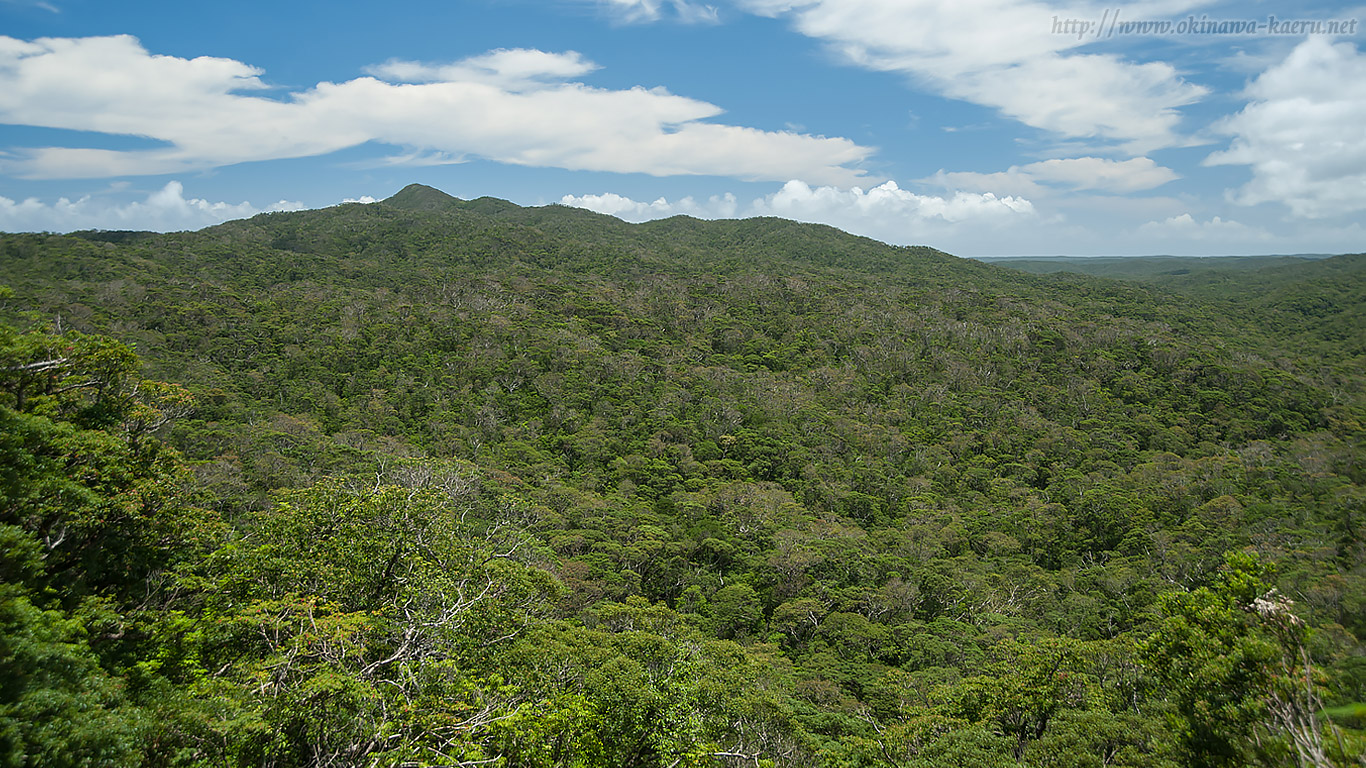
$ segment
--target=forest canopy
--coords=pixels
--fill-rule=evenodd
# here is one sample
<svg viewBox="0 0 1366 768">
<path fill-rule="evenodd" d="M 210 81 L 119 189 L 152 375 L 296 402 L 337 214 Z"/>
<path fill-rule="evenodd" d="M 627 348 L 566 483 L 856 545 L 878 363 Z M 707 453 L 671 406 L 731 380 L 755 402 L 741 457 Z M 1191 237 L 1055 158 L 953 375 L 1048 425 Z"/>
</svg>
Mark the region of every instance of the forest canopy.
<svg viewBox="0 0 1366 768">
<path fill-rule="evenodd" d="M 412 186 L 386 202 L 262 216 L 189 233 L 0 234 L 0 674 L 0 765 L 200 766 L 461 765 L 544 766 L 1166 766 L 1349 765 L 1366 750 L 1366 580 L 1363 400 L 1365 255 L 1247 264 L 1235 269 L 1133 263 L 1130 275 L 1033 274 L 778 219 L 703 222 L 682 217 L 637 225 L 559 205 L 534 209 Z"/>
</svg>

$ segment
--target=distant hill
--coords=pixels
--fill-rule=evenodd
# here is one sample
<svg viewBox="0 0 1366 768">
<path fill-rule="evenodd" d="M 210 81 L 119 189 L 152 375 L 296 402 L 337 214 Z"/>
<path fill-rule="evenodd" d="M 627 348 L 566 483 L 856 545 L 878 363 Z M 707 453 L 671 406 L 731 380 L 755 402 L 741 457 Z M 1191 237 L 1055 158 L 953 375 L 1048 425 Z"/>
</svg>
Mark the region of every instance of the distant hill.
<svg viewBox="0 0 1366 768">
<path fill-rule="evenodd" d="M 1063 256 L 1043 258 L 1025 257 L 979 257 L 978 260 L 1014 269 L 1035 273 L 1072 272 L 1112 278 L 1135 279 L 1184 274 L 1203 271 L 1240 271 L 1261 269 L 1266 267 L 1302 263 L 1306 261 L 1326 258 L 1330 255 L 1294 255 L 1187 257 L 1159 256 L 1135 257 L 1069 257 Z"/>
<path fill-rule="evenodd" d="M 439 211 L 459 206 L 463 202 L 459 199 L 434 188 L 419 184 L 410 184 L 392 196 L 382 201 L 386 205 L 396 208 L 413 211 Z"/>
<path fill-rule="evenodd" d="M 437 212 L 459 209 L 489 216 L 523 210 L 520 206 L 505 200 L 489 197 L 483 197 L 469 201 L 454 197 L 434 188 L 419 184 L 410 184 L 392 196 L 382 201 L 384 205 L 403 210 L 419 212 Z"/>
</svg>

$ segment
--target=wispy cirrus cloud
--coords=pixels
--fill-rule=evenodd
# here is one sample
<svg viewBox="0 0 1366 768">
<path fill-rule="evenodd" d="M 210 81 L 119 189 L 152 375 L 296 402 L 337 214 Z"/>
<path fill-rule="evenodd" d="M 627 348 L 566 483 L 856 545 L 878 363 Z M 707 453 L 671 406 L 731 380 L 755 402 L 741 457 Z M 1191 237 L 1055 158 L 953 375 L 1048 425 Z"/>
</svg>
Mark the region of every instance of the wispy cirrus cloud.
<svg viewBox="0 0 1366 768">
<path fill-rule="evenodd" d="M 1010 194 L 1039 196 L 1048 194 L 1053 187 L 1071 191 L 1088 190 L 1117 193 L 1130 193 L 1152 189 L 1179 178 L 1176 172 L 1146 157 L 1133 158 L 1121 161 L 1087 156 L 1076 158 L 1059 158 L 1010 167 L 1005 171 L 986 173 L 940 171 L 922 182 L 950 189 L 982 190 Z"/>
<path fill-rule="evenodd" d="M 0 0 L 0 5 L 5 5 L 17 7 L 30 7 L 40 9 L 52 13 L 59 14 L 62 12 L 60 7 L 44 0 Z"/>
<path fill-rule="evenodd" d="M 686 23 L 716 23 L 719 18 L 718 6 L 686 0 L 597 0 L 597 5 L 615 19 L 626 24 L 652 22 L 667 18 Z"/>
<path fill-rule="evenodd" d="M 840 186 L 855 183 L 866 175 L 857 166 L 874 151 L 849 140 L 709 122 L 724 112 L 716 105 L 670 93 L 662 88 L 600 89 L 572 80 L 596 68 L 579 54 L 504 49 L 447 64 L 390 61 L 372 68 L 373 75 L 281 94 L 268 86 L 262 70 L 232 59 L 205 57 L 190 59 L 150 54 L 133 36 L 76 39 L 45 38 L 29 42 L 0 36 L 0 122 L 145 137 L 163 144 L 149 149 L 116 150 L 67 146 L 11 149 L 0 170 L 26 178 L 82 178 L 175 173 L 245 162 L 321 155 L 370 142 L 399 146 L 401 157 L 455 159 L 470 156 L 516 165 L 657 175 L 719 175 L 744 180 L 785 180 L 797 176 Z"/>
</svg>

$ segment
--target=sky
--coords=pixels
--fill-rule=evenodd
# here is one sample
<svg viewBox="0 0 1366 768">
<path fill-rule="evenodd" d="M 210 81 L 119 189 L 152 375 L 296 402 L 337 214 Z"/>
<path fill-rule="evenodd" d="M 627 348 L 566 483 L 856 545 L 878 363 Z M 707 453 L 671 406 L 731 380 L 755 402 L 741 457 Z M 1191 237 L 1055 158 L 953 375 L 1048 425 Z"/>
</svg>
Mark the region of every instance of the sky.
<svg viewBox="0 0 1366 768">
<path fill-rule="evenodd" d="M 685 214 L 709 219 L 770 215 L 822 223 L 896 244 L 923 244 L 963 256 L 1330 253 L 1366 251 L 1366 6 L 1336 2 L 1159 0 L 1117 5 L 1006 0 L 446 0 L 431 3 L 313 2 L 154 3 L 99 0 L 0 0 L 0 231 L 70 231 L 80 229 L 190 230 L 251 214 L 381 200 L 410 183 L 424 183 L 461 198 L 499 197 L 524 205 L 574 205 L 636 221 Z"/>
</svg>

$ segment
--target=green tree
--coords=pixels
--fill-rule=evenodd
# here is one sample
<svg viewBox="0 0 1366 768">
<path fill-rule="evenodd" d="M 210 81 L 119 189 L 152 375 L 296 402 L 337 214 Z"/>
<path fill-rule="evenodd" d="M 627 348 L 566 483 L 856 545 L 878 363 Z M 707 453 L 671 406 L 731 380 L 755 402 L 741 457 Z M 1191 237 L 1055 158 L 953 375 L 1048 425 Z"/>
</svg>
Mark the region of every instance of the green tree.
<svg viewBox="0 0 1366 768">
<path fill-rule="evenodd" d="M 741 583 L 724 586 L 711 597 L 709 604 L 712 621 L 719 636 L 725 638 L 746 637 L 754 631 L 763 615 L 763 607 L 758 594 L 754 588 L 747 584 Z"/>
<path fill-rule="evenodd" d="M 1191 765 L 1201 768 L 1244 765 L 1251 761 L 1253 732 L 1266 721 L 1268 704 L 1282 652 L 1275 636 L 1263 630 L 1252 604 L 1270 592 L 1267 567 L 1255 558 L 1243 553 L 1232 553 L 1214 585 L 1185 592 L 1169 592 L 1159 597 L 1155 630 L 1139 644 L 1139 652 L 1157 687 L 1155 693 L 1170 703 L 1169 723 Z"/>
</svg>

